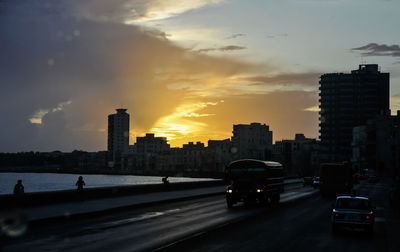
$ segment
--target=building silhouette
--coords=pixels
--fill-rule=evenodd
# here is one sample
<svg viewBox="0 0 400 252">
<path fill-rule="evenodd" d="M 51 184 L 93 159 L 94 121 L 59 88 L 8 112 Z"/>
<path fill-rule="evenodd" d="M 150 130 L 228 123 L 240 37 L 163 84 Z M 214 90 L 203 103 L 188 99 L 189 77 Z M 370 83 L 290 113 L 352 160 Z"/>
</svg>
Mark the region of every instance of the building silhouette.
<svg viewBox="0 0 400 252">
<path fill-rule="evenodd" d="M 380 115 L 373 119 L 367 121 L 366 125 L 355 127 L 353 130 L 353 137 L 352 146 L 353 150 L 352 161 L 353 166 L 357 171 L 362 172 L 368 169 L 369 171 L 373 170 L 378 176 L 390 176 L 394 177 L 400 175 L 400 111 L 397 111 L 397 115 Z"/>
<path fill-rule="evenodd" d="M 108 117 L 108 155 L 109 155 L 108 159 L 113 162 L 113 166 L 119 166 L 121 163 L 122 154 L 128 152 L 129 146 L 129 132 L 130 124 L 129 126 L 130 117 L 128 113 L 126 113 L 127 109 L 116 109 L 117 113 L 115 114 L 110 114 Z"/>
<path fill-rule="evenodd" d="M 319 89 L 320 103 L 320 138 L 321 142 L 320 151 L 320 162 L 333 162 L 350 160 L 352 153 L 352 147 L 351 147 L 353 128 L 361 125 L 365 125 L 368 119 L 372 119 L 381 114 L 385 114 L 389 113 L 389 73 L 381 73 L 377 64 L 368 64 L 364 65 L 359 65 L 359 69 L 351 71 L 351 73 L 331 73 L 325 74 L 320 77 L 320 85 Z"/>
<path fill-rule="evenodd" d="M 232 143 L 234 150 L 233 149 L 235 159 L 239 159 L 248 158 L 255 159 L 266 160 L 270 158 L 270 154 L 272 150 L 272 131 L 269 130 L 269 126 L 265 124 L 255 123 L 251 123 L 250 125 L 244 124 L 233 125 L 233 130 Z"/>
<path fill-rule="evenodd" d="M 165 137 L 155 137 L 155 134 L 151 133 L 145 133 L 147 134 L 143 137 L 137 137 L 136 144 L 137 152 L 140 153 L 146 153 L 144 152 L 153 153 L 158 153 L 156 154 L 164 153 L 168 152 L 170 150 L 170 146 L 167 142 L 167 138 Z"/>
<path fill-rule="evenodd" d="M 307 138 L 301 133 L 296 133 L 294 139 L 284 139 L 280 141 L 276 141 L 273 147 L 272 156 L 272 160 L 279 162 L 284 166 L 284 171 L 286 176 L 312 176 L 318 174 L 318 169 L 319 161 L 318 157 L 319 153 L 319 142 L 315 139 L 311 138 Z"/>
</svg>

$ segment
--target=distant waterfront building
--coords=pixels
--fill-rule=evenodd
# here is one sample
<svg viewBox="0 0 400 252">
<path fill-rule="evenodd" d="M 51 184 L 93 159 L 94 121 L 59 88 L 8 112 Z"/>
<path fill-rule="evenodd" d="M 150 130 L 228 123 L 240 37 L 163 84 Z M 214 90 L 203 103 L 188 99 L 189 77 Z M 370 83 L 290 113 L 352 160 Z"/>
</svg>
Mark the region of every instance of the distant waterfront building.
<svg viewBox="0 0 400 252">
<path fill-rule="evenodd" d="M 204 165 L 204 156 L 205 150 L 204 143 L 198 142 L 194 143 L 192 142 L 188 142 L 188 144 L 183 144 L 182 151 L 183 149 L 183 156 L 185 164 L 185 170 L 191 172 L 197 172 L 201 171 L 205 168 Z"/>
<path fill-rule="evenodd" d="M 317 175 L 318 171 L 318 154 L 319 144 L 317 140 L 312 138 L 306 138 L 303 134 L 295 134 L 295 140 L 286 140 L 276 141 L 273 147 L 272 156 L 272 160 L 279 162 L 283 165 L 286 176 L 300 175 L 303 176 L 310 176 Z"/>
<path fill-rule="evenodd" d="M 322 162 L 332 162 L 350 160 L 352 152 L 351 146 L 353 129 L 354 127 L 366 124 L 367 120 L 372 119 L 381 114 L 387 114 L 389 110 L 389 73 L 381 73 L 377 64 L 368 64 L 366 65 L 359 65 L 359 69 L 351 71 L 351 73 L 331 73 L 325 74 L 320 77 L 320 85 L 319 89 L 320 103 L 320 138 L 321 142 L 320 151 L 320 158 Z"/>
<path fill-rule="evenodd" d="M 194 143 L 189 141 L 187 144 L 183 144 L 183 148 L 173 148 L 171 151 L 171 161 L 172 166 L 180 172 L 186 172 L 186 173 L 203 171 L 204 167 L 204 157 L 206 148 L 204 147 L 204 143 L 198 142 Z"/>
<path fill-rule="evenodd" d="M 233 134 L 232 139 L 233 151 L 234 159 L 239 159 L 248 158 L 264 160 L 269 159 L 272 148 L 272 131 L 269 130 L 269 126 L 265 124 L 255 123 L 251 123 L 250 125 L 244 124 L 233 125 Z"/>
<path fill-rule="evenodd" d="M 353 151 L 352 162 L 354 169 L 361 172 L 366 169 L 373 170 L 380 176 L 392 176 L 390 177 L 400 176 L 400 111 L 397 111 L 397 115 L 381 115 L 373 119 L 367 121 L 366 125 L 355 127 L 353 130 L 353 139 L 352 143 Z"/>
<path fill-rule="evenodd" d="M 115 110 L 118 112 L 115 114 L 110 114 L 108 117 L 108 149 L 109 161 L 112 161 L 114 165 L 119 166 L 121 162 L 121 158 L 124 153 L 128 152 L 129 146 L 129 134 L 130 124 L 129 126 L 130 117 L 128 113 L 126 113 L 127 109 L 121 109 L 123 108 Z"/>
<path fill-rule="evenodd" d="M 230 139 L 226 139 L 222 140 L 209 140 L 205 158 L 205 164 L 206 168 L 210 171 L 217 172 L 224 172 L 226 167 L 232 160 L 232 156 L 231 149 L 232 147 Z"/>
<path fill-rule="evenodd" d="M 136 140 L 136 151 L 139 153 L 145 153 L 143 152 L 151 153 L 155 153 L 160 154 L 168 152 L 170 150 L 170 146 L 167 142 L 167 141 L 166 137 L 157 137 L 152 133 L 146 133 L 146 136 L 142 137 L 137 137 Z"/>
<path fill-rule="evenodd" d="M 170 146 L 167 141 L 166 137 L 157 137 L 152 133 L 146 133 L 145 137 L 137 137 L 135 146 L 136 152 L 135 159 L 136 157 L 134 168 L 135 166 L 135 170 L 140 170 L 144 173 L 157 175 L 158 172 L 168 170 L 169 166 L 168 160 L 170 153 Z"/>
</svg>

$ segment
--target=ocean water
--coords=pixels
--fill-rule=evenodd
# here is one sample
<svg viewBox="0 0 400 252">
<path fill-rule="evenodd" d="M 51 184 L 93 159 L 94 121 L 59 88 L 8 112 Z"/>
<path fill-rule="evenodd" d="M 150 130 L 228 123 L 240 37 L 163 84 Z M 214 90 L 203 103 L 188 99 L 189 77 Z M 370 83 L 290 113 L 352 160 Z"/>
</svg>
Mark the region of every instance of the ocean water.
<svg viewBox="0 0 400 252">
<path fill-rule="evenodd" d="M 12 194 L 14 185 L 16 184 L 18 179 L 22 179 L 22 183 L 24 186 L 25 192 L 37 192 L 61 190 L 76 189 L 75 184 L 79 176 L 83 176 L 86 185 L 85 188 L 106 187 L 113 186 L 147 184 L 162 184 L 162 177 L 154 176 L 115 175 L 91 175 L 69 174 L 45 173 L 0 173 L 0 194 Z M 202 178 L 169 177 L 169 181 L 172 183 L 199 181 L 210 181 L 214 179 Z"/>
</svg>

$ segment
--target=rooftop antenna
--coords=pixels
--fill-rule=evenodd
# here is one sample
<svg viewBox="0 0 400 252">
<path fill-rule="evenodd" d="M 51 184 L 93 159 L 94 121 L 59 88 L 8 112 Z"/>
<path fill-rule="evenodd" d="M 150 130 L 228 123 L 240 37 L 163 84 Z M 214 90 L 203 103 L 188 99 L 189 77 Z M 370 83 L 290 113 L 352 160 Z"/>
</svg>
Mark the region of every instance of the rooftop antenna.
<svg viewBox="0 0 400 252">
<path fill-rule="evenodd" d="M 361 56 L 361 64 L 364 65 L 366 64 L 366 60 L 362 57 L 364 56 Z"/>
</svg>

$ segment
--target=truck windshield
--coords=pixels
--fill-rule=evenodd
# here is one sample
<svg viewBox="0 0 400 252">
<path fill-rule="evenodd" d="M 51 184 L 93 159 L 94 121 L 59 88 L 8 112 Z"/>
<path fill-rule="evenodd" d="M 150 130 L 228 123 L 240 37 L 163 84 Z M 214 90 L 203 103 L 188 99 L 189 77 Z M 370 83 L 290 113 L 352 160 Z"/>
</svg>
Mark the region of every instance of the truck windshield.
<svg viewBox="0 0 400 252">
<path fill-rule="evenodd" d="M 238 168 L 233 168 L 231 169 L 231 173 L 235 173 L 252 172 L 263 172 L 266 170 L 263 168 L 252 168 L 240 167 L 236 167 Z"/>
</svg>

